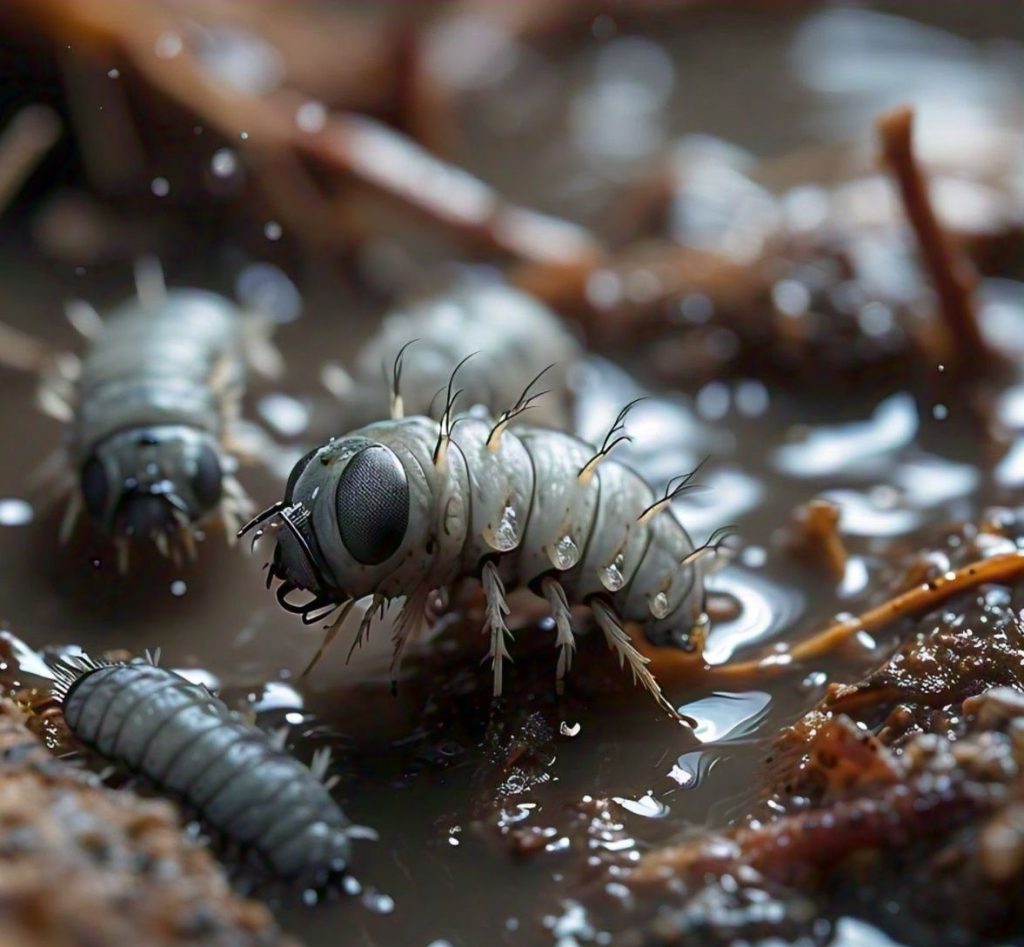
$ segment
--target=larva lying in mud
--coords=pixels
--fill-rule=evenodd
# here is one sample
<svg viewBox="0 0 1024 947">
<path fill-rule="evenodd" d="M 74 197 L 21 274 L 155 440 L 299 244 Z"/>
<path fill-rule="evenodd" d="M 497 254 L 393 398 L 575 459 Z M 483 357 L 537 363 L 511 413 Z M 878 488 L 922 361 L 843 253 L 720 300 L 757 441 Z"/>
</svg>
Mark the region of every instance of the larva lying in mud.
<svg viewBox="0 0 1024 947">
<path fill-rule="evenodd" d="M 523 379 L 532 377 L 547 365 L 553 365 L 544 380 L 553 395 L 535 407 L 534 422 L 553 427 L 569 427 L 569 410 L 566 379 L 567 369 L 580 355 L 579 345 L 556 314 L 529 295 L 500 282 L 464 279 L 448 289 L 402 306 L 385 316 L 377 332 L 362 346 L 351 376 L 335 363 L 325 367 L 323 381 L 342 404 L 341 428 L 348 431 L 377 420 L 388 395 L 387 371 L 404 345 L 416 339 L 416 358 L 407 365 L 402 381 L 405 414 L 427 415 L 447 383 L 452 366 L 470 354 L 477 353 L 462 373 L 463 403 L 498 412 L 516 398 Z"/>
<path fill-rule="evenodd" d="M 326 753 L 315 758 L 311 769 L 287 754 L 280 743 L 241 718 L 204 687 L 146 661 L 106 664 L 82 657 L 64 657 L 53 663 L 55 696 L 60 700 L 68 727 L 77 739 L 103 757 L 177 797 L 225 840 L 236 844 L 277 877 L 322 886 L 346 872 L 350 855 L 349 822 L 321 780 L 328 761 Z"/>
<path fill-rule="evenodd" d="M 647 622 L 650 631 L 692 631 L 691 645 L 698 650 L 704 637 L 704 554 L 718 550 L 720 530 L 698 549 L 670 509 L 672 500 L 690 487 L 693 474 L 676 479 L 660 498 L 640 476 L 607 455 L 625 439 L 623 408 L 599 450 L 556 430 L 509 425 L 532 406 L 531 384 L 496 421 L 453 414 L 452 382 L 442 419 L 399 417 L 401 358 L 396 361 L 392 419 L 372 424 L 311 451 L 291 472 L 284 498 L 247 524 L 239 535 L 258 527 L 253 543 L 269 529 L 277 538 L 268 580 L 281 579 L 276 599 L 310 624 L 338 611 L 314 664 L 358 599 L 373 596 L 355 638 L 361 642 L 376 611 L 395 597 L 406 600 L 395 627 L 395 660 L 420 628 L 431 593 L 466 577 L 478 577 L 487 599 L 484 633 L 489 636 L 495 695 L 501 694 L 504 659 L 509 658 L 506 587 L 526 587 L 547 599 L 555 622 L 559 680 L 569 670 L 575 646 L 569 603 L 588 605 L 611 648 L 664 707 L 674 713 L 623 627 L 623 620 Z M 309 590 L 313 598 L 298 604 L 288 597 L 297 590 Z"/>
<path fill-rule="evenodd" d="M 276 352 L 270 347 L 266 320 L 246 313 L 224 297 L 199 289 L 166 289 L 158 267 L 151 266 L 137 274 L 138 294 L 101 319 L 87 304 L 77 304 L 69 314 L 90 343 L 81 362 L 71 356 L 57 360 L 58 369 L 44 378 L 39 397 L 43 410 L 67 424 L 66 444 L 59 461 L 62 493 L 71 494 L 61 533 L 67 539 L 82 508 L 116 542 L 122 569 L 126 568 L 129 538 L 151 539 L 163 553 L 177 557 L 181 548 L 193 555 L 197 525 L 218 514 L 232 540 L 239 521 L 252 507 L 233 473 L 240 432 L 239 404 L 249 366 L 276 371 Z"/>
</svg>

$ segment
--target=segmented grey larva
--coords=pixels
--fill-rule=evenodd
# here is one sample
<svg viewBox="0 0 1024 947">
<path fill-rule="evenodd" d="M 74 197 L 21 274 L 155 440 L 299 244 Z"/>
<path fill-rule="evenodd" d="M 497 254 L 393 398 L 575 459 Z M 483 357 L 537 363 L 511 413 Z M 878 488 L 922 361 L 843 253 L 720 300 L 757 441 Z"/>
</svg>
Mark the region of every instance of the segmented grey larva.
<svg viewBox="0 0 1024 947">
<path fill-rule="evenodd" d="M 55 693 L 62 703 L 65 720 L 73 736 L 100 755 L 181 799 L 214 831 L 254 855 L 277 877 L 318 885 L 340 876 L 348 867 L 350 850 L 349 823 L 321 780 L 328 761 L 327 753 L 319 754 L 310 769 L 286 753 L 280 743 L 242 719 L 205 688 L 151 663 L 104 664 L 84 658 L 64 658 L 54 663 Z"/>
<path fill-rule="evenodd" d="M 342 403 L 341 429 L 351 430 L 377 420 L 388 395 L 386 372 L 404 345 L 416 339 L 416 358 L 408 363 L 401 383 L 405 414 L 430 415 L 448 380 L 452 366 L 472 353 L 478 353 L 460 375 L 465 406 L 480 404 L 495 414 L 514 401 L 524 380 L 552 365 L 544 380 L 552 395 L 537 406 L 533 417 L 536 423 L 561 428 L 570 426 L 566 378 L 567 369 L 580 355 L 579 345 L 555 313 L 528 294 L 494 281 L 463 280 L 445 291 L 408 304 L 386 315 L 376 333 L 362 346 L 351 376 L 335 363 L 324 367 L 324 382 Z"/>
<path fill-rule="evenodd" d="M 430 594 L 465 577 L 479 577 L 486 596 L 485 634 L 489 636 L 495 695 L 502 691 L 503 660 L 509 658 L 506 587 L 525 587 L 546 598 L 555 621 L 559 679 L 569 670 L 575 645 L 569 603 L 588 605 L 608 642 L 635 678 L 672 711 L 623 627 L 623 620 L 646 622 L 651 632 L 691 632 L 694 651 L 701 646 L 704 622 L 704 555 L 717 551 L 721 530 L 697 549 L 671 509 L 671 501 L 691 486 L 693 473 L 678 479 L 660 496 L 636 473 L 607 455 L 624 439 L 625 407 L 598 450 L 561 431 L 509 424 L 531 406 L 530 386 L 496 421 L 453 415 L 452 385 L 440 423 L 422 416 L 384 420 L 322 445 L 300 461 L 289 478 L 284 499 L 255 518 L 241 532 L 260 527 L 253 542 L 269 529 L 277 536 L 268 582 L 278 578 L 277 601 L 310 624 L 338 611 L 314 664 L 357 600 L 372 595 L 355 640 L 362 640 L 376 611 L 392 598 L 406 599 L 395 629 L 396 661 L 423 621 Z M 295 603 L 288 596 L 299 589 L 313 593 L 307 602 Z"/>
<path fill-rule="evenodd" d="M 198 289 L 165 289 L 159 269 L 151 268 L 141 272 L 138 295 L 101 319 L 87 304 L 77 303 L 68 314 L 91 342 L 81 362 L 72 357 L 59 360 L 60 371 L 45 379 L 40 395 L 44 409 L 67 423 L 66 468 L 77 473 L 77 484 L 67 475 L 63 486 L 71 496 L 61 535 L 67 538 L 82 507 L 118 543 L 122 569 L 126 564 L 129 537 L 151 538 L 164 554 L 178 555 L 176 542 L 193 554 L 196 525 L 219 513 L 232 539 L 240 520 L 252 510 L 248 499 L 232 473 L 236 463 L 231 451 L 240 447 L 239 403 L 250 364 L 272 372 L 276 356 L 267 339 L 267 324 L 219 295 Z"/>
</svg>

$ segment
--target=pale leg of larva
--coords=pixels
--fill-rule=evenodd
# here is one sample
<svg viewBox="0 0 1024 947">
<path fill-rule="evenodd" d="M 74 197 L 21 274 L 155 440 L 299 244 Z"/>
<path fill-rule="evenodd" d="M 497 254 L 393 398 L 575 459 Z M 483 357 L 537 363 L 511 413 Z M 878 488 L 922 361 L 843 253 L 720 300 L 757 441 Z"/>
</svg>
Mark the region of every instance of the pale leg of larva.
<svg viewBox="0 0 1024 947">
<path fill-rule="evenodd" d="M 504 585 L 493 562 L 487 562 L 484 566 L 482 574 L 482 583 L 486 599 L 486 616 L 483 632 L 490 635 L 489 657 L 492 663 L 494 679 L 494 697 L 500 696 L 502 689 L 503 661 L 510 658 L 506 645 L 506 638 L 510 639 L 511 635 L 504 618 L 511 612 L 506 600 Z"/>
<path fill-rule="evenodd" d="M 627 663 L 632 673 L 634 684 L 638 682 L 653 695 L 660 705 L 675 717 L 679 716 L 678 712 L 665 698 L 656 680 L 646 666 L 649 659 L 636 650 L 622 625 L 621 619 L 608 604 L 599 599 L 593 599 L 590 604 L 592 611 L 599 626 L 603 632 L 610 649 L 615 651 L 623 668 Z"/>
<path fill-rule="evenodd" d="M 575 639 L 571 623 L 571 612 L 564 589 L 557 580 L 547 576 L 541 583 L 541 589 L 549 606 L 556 625 L 556 647 L 560 648 L 557 666 L 557 688 L 560 694 L 564 688 L 564 677 L 570 670 L 575 650 Z"/>
</svg>

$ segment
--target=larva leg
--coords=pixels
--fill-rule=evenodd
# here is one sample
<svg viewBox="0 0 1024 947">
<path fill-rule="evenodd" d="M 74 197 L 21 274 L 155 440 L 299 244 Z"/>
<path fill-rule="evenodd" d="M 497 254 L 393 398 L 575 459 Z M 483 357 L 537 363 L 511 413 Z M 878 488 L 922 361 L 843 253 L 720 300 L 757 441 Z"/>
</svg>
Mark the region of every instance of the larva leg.
<svg viewBox="0 0 1024 947">
<path fill-rule="evenodd" d="M 391 668 L 392 679 L 394 680 L 407 647 L 418 635 L 426 621 L 426 609 L 431 590 L 422 583 L 407 596 L 393 630 L 393 652 Z"/>
<path fill-rule="evenodd" d="M 600 599 L 595 599 L 590 602 L 590 606 L 597 622 L 604 634 L 610 649 L 616 652 L 623 667 L 628 663 L 633 676 L 634 683 L 639 683 L 652 694 L 659 704 L 673 716 L 679 718 L 678 712 L 665 698 L 656 680 L 646 666 L 650 660 L 635 649 L 629 636 L 624 629 L 620 618 L 608 604 Z"/>
<path fill-rule="evenodd" d="M 494 678 L 493 693 L 495 697 L 500 696 L 502 692 L 503 661 L 510 658 L 505 639 L 512 637 L 504 618 L 511 612 L 506 599 L 504 585 L 493 562 L 487 562 L 484 566 L 481 579 L 486 598 L 486 617 L 483 632 L 490 635 L 489 657 L 492 663 Z"/>
<path fill-rule="evenodd" d="M 557 686 L 560 692 L 563 687 L 563 679 L 570 669 L 575 651 L 575 638 L 571 623 L 571 612 L 564 589 L 558 581 L 548 576 L 541 583 L 542 592 L 550 607 L 556 626 L 556 646 L 560 649 L 557 667 Z"/>
<path fill-rule="evenodd" d="M 62 520 L 59 532 L 59 543 L 64 546 L 69 540 L 73 532 L 83 506 L 81 496 L 78 490 L 73 490 L 69 496 L 66 508 Z"/>
</svg>

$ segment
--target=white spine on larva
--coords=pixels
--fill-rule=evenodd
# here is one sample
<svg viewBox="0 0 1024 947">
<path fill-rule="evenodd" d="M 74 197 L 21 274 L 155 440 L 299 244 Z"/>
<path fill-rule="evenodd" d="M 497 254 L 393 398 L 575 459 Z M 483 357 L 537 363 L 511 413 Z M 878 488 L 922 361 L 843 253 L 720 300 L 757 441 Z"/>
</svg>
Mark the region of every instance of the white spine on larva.
<svg viewBox="0 0 1024 947">
<path fill-rule="evenodd" d="M 55 692 L 62 700 L 65 719 L 75 737 L 105 758 L 176 796 L 196 812 L 212 830 L 258 856 L 275 875 L 320 884 L 346 870 L 349 857 L 348 821 L 325 788 L 317 770 L 316 774 L 277 746 L 272 737 L 243 720 L 203 686 L 192 683 L 169 670 L 143 663 L 101 665 L 77 659 L 58 665 Z"/>
<path fill-rule="evenodd" d="M 508 658 L 505 589 L 525 586 L 548 599 L 556 621 L 560 676 L 568 669 L 573 648 L 568 604 L 590 604 L 609 644 L 639 680 L 664 702 L 656 684 L 622 626 L 622 621 L 642 622 L 656 630 L 688 631 L 700 625 L 703 617 L 703 566 L 686 531 L 670 509 L 669 497 L 659 497 L 639 475 L 574 437 L 557 431 L 523 426 L 508 427 L 475 417 L 459 417 L 452 426 L 421 417 L 381 421 L 323 446 L 299 473 L 285 502 L 310 517 L 324 586 L 315 590 L 319 606 L 369 596 L 422 600 L 424 591 L 445 587 L 460 577 L 480 577 L 487 597 L 485 632 L 489 635 L 496 693 L 501 693 L 503 661 Z M 387 448 L 401 467 L 397 486 L 408 491 L 408 520 L 401 525 L 401 537 L 382 559 L 371 556 L 361 563 L 343 541 L 342 530 L 351 531 L 357 518 L 371 539 L 387 526 L 365 512 L 397 487 L 373 477 L 355 478 L 354 495 L 341 496 L 341 478 L 363 451 Z M 278 576 L 295 587 L 310 588 L 298 580 L 295 531 L 278 529 Z M 403 612 L 399 649 L 416 624 Z"/>
</svg>

